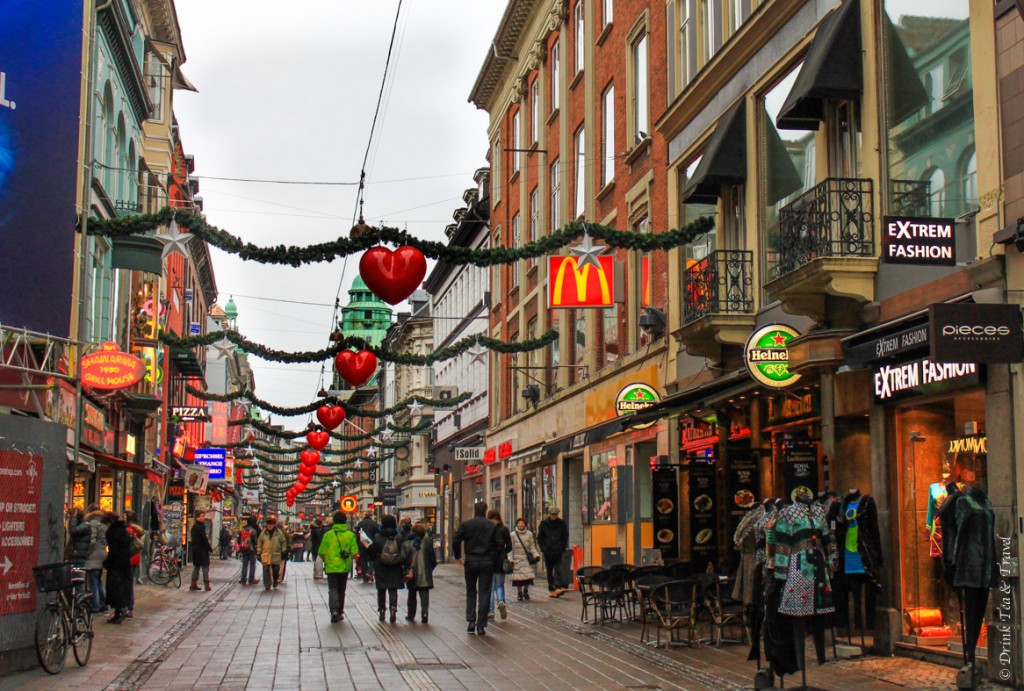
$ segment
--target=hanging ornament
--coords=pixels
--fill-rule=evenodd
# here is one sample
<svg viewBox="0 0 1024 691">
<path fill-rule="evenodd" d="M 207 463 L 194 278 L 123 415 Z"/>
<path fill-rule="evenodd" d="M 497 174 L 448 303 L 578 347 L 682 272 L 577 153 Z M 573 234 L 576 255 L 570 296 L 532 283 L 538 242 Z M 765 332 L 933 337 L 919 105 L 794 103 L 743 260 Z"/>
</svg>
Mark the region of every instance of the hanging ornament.
<svg viewBox="0 0 1024 691">
<path fill-rule="evenodd" d="M 235 351 L 236 347 L 231 341 L 226 338 L 221 339 L 210 346 L 217 352 L 217 359 L 219 360 L 230 356 Z"/>
<path fill-rule="evenodd" d="M 339 426 L 345 419 L 345 410 L 340 406 L 324 405 L 317 408 L 317 418 L 322 425 L 328 430 L 332 430 Z"/>
<path fill-rule="evenodd" d="M 389 304 L 395 305 L 409 297 L 421 284 L 426 274 L 427 266 L 425 257 L 419 249 L 405 245 L 393 251 L 383 246 L 373 247 L 364 253 L 359 262 L 360 275 L 367 286 L 373 293 Z"/>
<path fill-rule="evenodd" d="M 318 451 L 324 449 L 330 441 L 330 436 L 328 432 L 319 430 L 315 430 L 307 433 L 306 438 L 310 447 Z"/>
<path fill-rule="evenodd" d="M 336 371 L 348 384 L 354 387 L 358 387 L 366 383 L 374 374 L 378 365 L 377 357 L 371 352 L 366 350 L 354 351 L 345 350 L 337 354 L 334 362 Z"/>
<path fill-rule="evenodd" d="M 582 271 L 585 266 L 591 266 L 599 271 L 602 269 L 598 257 L 606 251 L 603 246 L 594 246 L 588 232 L 585 232 L 581 245 L 569 248 L 571 252 L 577 256 L 577 270 Z"/>
<path fill-rule="evenodd" d="M 424 406 L 417 400 L 413 403 L 408 404 L 408 408 L 411 416 L 422 416 L 422 410 Z"/>
<path fill-rule="evenodd" d="M 167 233 L 161 233 L 154 236 L 158 241 L 163 242 L 162 259 L 166 259 L 171 254 L 178 254 L 187 259 L 188 257 L 188 243 L 194 236 L 192 234 L 180 232 L 176 221 L 172 220 Z"/>
<path fill-rule="evenodd" d="M 315 467 L 320 460 L 320 454 L 316 451 L 307 448 L 300 453 L 300 460 L 303 465 L 308 465 Z"/>
<path fill-rule="evenodd" d="M 344 475 L 346 479 L 350 479 L 354 476 L 352 475 L 354 474 L 352 470 L 347 470 Z"/>
<path fill-rule="evenodd" d="M 488 362 L 489 350 L 478 343 L 477 343 L 466 352 L 471 357 L 471 364 L 481 363 L 486 365 Z"/>
<path fill-rule="evenodd" d="M 308 474 L 300 471 L 298 478 L 300 483 L 305 487 L 310 482 L 312 478 L 312 474 Z"/>
</svg>

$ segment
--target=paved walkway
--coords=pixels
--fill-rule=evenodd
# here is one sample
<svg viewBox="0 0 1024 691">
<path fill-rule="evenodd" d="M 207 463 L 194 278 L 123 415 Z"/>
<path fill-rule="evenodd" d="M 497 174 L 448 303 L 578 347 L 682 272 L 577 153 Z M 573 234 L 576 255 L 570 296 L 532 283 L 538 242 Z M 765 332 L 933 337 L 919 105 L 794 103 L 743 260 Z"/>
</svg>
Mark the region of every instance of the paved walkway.
<svg viewBox="0 0 1024 691">
<path fill-rule="evenodd" d="M 464 599 L 459 571 L 451 565 L 438 568 L 429 625 L 404 622 L 404 591 L 399 593 L 399 624 L 379 623 L 373 585 L 351 582 L 345 622 L 330 624 L 325 583 L 312 580 L 310 562 L 289 565 L 287 582 L 275 591 L 237 584 L 238 562 L 213 562 L 214 589 L 211 593 L 146 586 L 139 588 L 136 618 L 116 627 L 99 620 L 92 662 L 80 669 L 71 657 L 62 675 L 54 678 L 38 670 L 0 679 L 0 688 L 22 691 L 41 689 L 341 689 L 345 690 L 514 689 L 751 689 L 754 664 L 746 661 L 743 645 L 660 650 L 639 643 L 638 626 L 580 624 L 578 595 L 572 592 L 557 600 L 545 598 L 541 587 L 532 603 L 510 603 L 508 620 L 495 622 L 483 639 L 465 634 Z M 809 669 L 808 684 L 820 689 L 953 689 L 954 670 L 907 659 L 872 659 L 831 663 Z"/>
</svg>

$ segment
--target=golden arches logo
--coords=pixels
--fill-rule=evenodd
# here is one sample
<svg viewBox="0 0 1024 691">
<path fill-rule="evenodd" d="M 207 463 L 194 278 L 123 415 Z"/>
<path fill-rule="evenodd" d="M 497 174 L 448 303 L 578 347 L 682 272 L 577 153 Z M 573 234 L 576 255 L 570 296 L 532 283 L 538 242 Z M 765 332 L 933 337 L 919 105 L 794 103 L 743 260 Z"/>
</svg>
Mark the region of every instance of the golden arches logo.
<svg viewBox="0 0 1024 691">
<path fill-rule="evenodd" d="M 612 257 L 599 257 L 602 268 L 598 270 L 589 265 L 579 268 L 577 258 L 572 256 L 549 257 L 549 278 L 553 273 L 555 277 L 549 295 L 549 303 L 551 307 L 604 307 L 613 305 L 613 298 L 608 276 L 615 271 Z M 575 302 L 565 302 L 566 275 L 570 272 L 575 286 Z M 589 278 L 592 270 L 596 271 L 599 285 L 599 296 L 591 295 Z"/>
</svg>

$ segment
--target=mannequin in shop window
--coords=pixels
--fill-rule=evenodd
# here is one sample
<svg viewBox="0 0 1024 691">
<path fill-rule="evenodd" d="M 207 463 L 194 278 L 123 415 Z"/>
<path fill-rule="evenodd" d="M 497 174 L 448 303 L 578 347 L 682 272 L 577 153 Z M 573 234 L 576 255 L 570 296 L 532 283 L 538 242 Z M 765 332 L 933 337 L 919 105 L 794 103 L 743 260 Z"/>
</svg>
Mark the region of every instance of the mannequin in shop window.
<svg viewBox="0 0 1024 691">
<path fill-rule="evenodd" d="M 965 647 L 965 662 L 970 665 L 973 673 L 976 648 L 982 627 L 990 589 L 998 584 L 998 556 L 994 524 L 994 511 L 985 491 L 980 486 L 973 486 L 955 498 L 953 514 L 956 533 L 953 541 L 952 572 L 952 585 L 959 590 L 962 604 Z"/>
<path fill-rule="evenodd" d="M 871 495 L 862 495 L 859 489 L 852 487 L 839 505 L 835 515 L 837 548 L 836 586 L 838 607 L 836 623 L 850 627 L 848 607 L 849 596 L 853 597 L 854 615 L 853 622 L 863 635 L 864 627 L 874 630 L 876 597 L 882 588 L 878 570 L 883 564 L 877 506 Z M 862 603 L 865 611 L 862 616 Z"/>
<path fill-rule="evenodd" d="M 825 663 L 824 631 L 826 615 L 834 613 L 834 607 L 829 567 L 835 547 L 823 507 L 816 503 L 811 493 L 797 493 L 792 504 L 779 511 L 774 530 L 774 590 L 780 590 L 777 609 L 784 626 L 787 619 L 792 631 L 791 641 L 797 669 L 805 670 L 804 643 L 807 627 L 811 628 L 819 665 Z M 778 637 L 769 621 L 768 634 L 774 638 Z"/>
<path fill-rule="evenodd" d="M 942 523 L 939 517 L 939 510 L 948 495 L 949 473 L 944 471 L 941 481 L 933 483 L 929 486 L 928 505 L 926 519 L 926 528 L 928 532 L 929 548 L 929 554 L 932 558 L 941 559 L 943 551 L 942 544 Z"/>
</svg>

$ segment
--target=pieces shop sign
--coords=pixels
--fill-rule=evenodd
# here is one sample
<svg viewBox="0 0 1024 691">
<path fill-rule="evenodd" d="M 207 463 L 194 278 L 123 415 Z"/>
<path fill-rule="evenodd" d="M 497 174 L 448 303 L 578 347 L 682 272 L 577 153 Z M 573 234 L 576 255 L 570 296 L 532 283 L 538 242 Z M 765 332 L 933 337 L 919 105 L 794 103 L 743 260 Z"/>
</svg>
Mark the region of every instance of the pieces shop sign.
<svg viewBox="0 0 1024 691">
<path fill-rule="evenodd" d="M 935 266 L 956 266 L 955 235 L 956 224 L 954 219 L 938 218 L 900 217 L 885 216 L 884 221 L 884 241 L 883 260 L 890 264 L 928 265 Z"/>
<path fill-rule="evenodd" d="M 961 303 L 957 304 L 934 304 L 929 307 L 929 342 L 931 349 L 931 359 L 936 362 L 1014 363 L 1024 359 L 1024 335 L 1020 307 L 1010 304 L 983 304 Z"/>
</svg>

